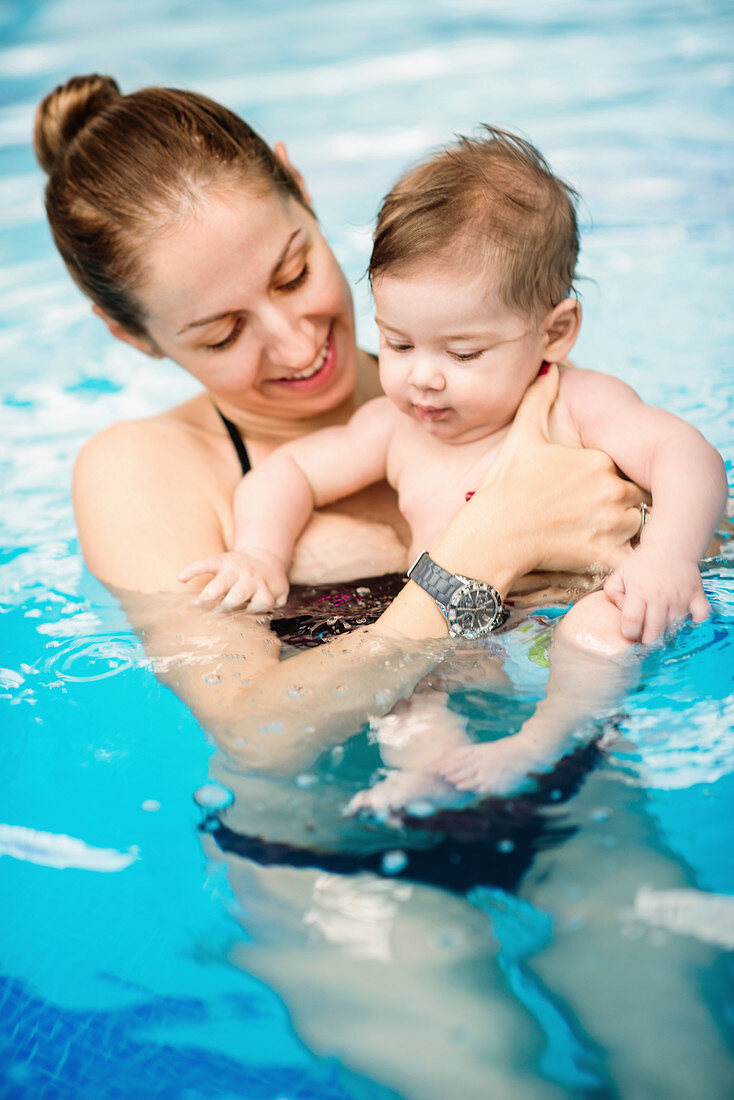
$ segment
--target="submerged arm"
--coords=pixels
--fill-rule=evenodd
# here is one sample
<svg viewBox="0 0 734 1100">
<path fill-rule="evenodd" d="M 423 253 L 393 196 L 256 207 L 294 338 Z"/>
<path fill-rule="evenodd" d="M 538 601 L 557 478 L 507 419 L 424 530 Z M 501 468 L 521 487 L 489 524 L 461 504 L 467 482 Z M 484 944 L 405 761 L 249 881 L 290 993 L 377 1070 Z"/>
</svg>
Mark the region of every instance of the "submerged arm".
<svg viewBox="0 0 734 1100">
<path fill-rule="evenodd" d="M 150 444 L 149 435 L 126 432 L 86 452 L 78 465 L 75 492 L 81 544 L 89 566 L 118 593 L 158 672 L 241 767 L 284 774 L 302 768 L 327 745 L 346 739 L 373 714 L 385 713 L 431 668 L 448 644 L 446 623 L 431 598 L 411 581 L 375 624 L 279 663 L 279 644 L 254 616 L 220 616 L 189 607 L 184 590 L 172 580 L 186 561 L 203 552 L 218 553 L 224 549 L 223 516 L 185 481 L 178 499 L 181 469 L 189 459 L 190 445 L 175 451 L 172 437 L 164 454 Z M 458 513 L 430 552 L 447 569 L 489 581 L 505 595 L 515 578 L 538 566 L 558 569 L 586 567 L 594 560 L 616 565 L 639 521 L 639 490 L 615 477 L 610 460 L 599 453 L 549 445 L 545 425 L 557 388 L 557 372 L 552 371 L 531 388 L 504 446 L 502 464 Z M 112 499 L 109 486 L 121 487 L 122 491 Z M 603 521 L 589 526 L 589 515 Z"/>
</svg>

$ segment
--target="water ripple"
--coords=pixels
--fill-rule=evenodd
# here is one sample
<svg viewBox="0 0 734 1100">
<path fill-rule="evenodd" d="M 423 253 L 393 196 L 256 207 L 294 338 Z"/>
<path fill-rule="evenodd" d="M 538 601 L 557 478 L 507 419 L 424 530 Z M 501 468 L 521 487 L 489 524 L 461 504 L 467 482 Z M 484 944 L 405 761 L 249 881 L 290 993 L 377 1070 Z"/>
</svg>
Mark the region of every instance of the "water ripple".
<svg viewBox="0 0 734 1100">
<path fill-rule="evenodd" d="M 91 637 L 76 638 L 59 648 L 43 662 L 43 671 L 50 677 L 58 681 L 77 683 L 89 683 L 103 680 L 120 674 L 132 669 L 146 666 L 147 662 L 143 649 L 135 637 L 123 634 L 108 634 Z"/>
</svg>

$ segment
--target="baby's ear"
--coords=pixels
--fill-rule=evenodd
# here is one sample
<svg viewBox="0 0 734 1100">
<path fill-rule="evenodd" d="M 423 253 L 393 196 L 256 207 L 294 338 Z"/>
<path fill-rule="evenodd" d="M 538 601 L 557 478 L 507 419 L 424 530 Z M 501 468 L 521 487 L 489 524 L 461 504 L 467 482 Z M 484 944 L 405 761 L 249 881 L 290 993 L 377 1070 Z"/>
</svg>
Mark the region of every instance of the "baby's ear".
<svg viewBox="0 0 734 1100">
<path fill-rule="evenodd" d="M 576 341 L 580 328 L 582 316 L 580 301 L 570 297 L 565 299 L 547 313 L 543 322 L 545 345 L 544 358 L 549 362 L 561 362 L 568 356 Z"/>
</svg>

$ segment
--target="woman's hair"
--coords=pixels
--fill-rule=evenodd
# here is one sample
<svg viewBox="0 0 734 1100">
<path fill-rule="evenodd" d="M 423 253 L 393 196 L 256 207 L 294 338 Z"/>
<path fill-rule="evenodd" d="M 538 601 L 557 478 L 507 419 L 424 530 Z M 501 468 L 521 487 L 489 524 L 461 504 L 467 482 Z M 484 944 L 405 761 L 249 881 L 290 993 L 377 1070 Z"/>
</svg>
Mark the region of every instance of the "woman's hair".
<svg viewBox="0 0 734 1100">
<path fill-rule="evenodd" d="M 49 177 L 46 189 L 46 208 L 54 239 L 68 270 L 82 291 L 100 308 L 133 335 L 146 335 L 146 316 L 136 293 L 145 272 L 144 255 L 145 241 L 193 210 L 202 190 L 221 183 L 246 183 L 258 193 L 273 191 L 307 205 L 294 175 L 243 120 L 222 106 L 197 93 L 154 87 L 123 96 L 113 78 L 97 74 L 72 78 L 45 97 L 36 114 L 34 137 L 35 156 Z"/>
<path fill-rule="evenodd" d="M 476 138 L 461 137 L 406 173 L 385 198 L 378 216 L 369 273 L 371 283 L 382 274 L 402 274 L 411 268 L 439 264 L 500 272 L 500 296 L 507 306 L 529 316 L 540 315 L 569 295 L 573 288 L 579 245 L 575 208 L 576 192 L 553 174 L 544 158 L 528 141 L 500 129 L 484 125 Z"/>
</svg>

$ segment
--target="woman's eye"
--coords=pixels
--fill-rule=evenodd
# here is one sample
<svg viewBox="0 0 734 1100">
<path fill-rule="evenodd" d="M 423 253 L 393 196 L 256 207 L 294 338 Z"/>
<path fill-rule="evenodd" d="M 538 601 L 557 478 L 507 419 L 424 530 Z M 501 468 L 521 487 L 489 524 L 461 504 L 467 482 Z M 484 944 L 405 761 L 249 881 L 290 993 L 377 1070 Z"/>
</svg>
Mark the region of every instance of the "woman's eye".
<svg viewBox="0 0 734 1100">
<path fill-rule="evenodd" d="M 205 345 L 207 350 L 216 351 L 222 351 L 234 344 L 241 333 L 244 323 L 242 318 L 238 317 L 230 333 L 222 340 L 214 344 L 209 344 Z"/>
<path fill-rule="evenodd" d="M 283 284 L 279 288 L 280 290 L 288 292 L 294 291 L 304 284 L 308 277 L 309 273 L 309 268 L 308 263 L 305 262 L 300 272 L 294 278 Z"/>
<path fill-rule="evenodd" d="M 470 362 L 479 359 L 484 353 L 485 349 L 481 349 L 471 352 L 448 352 L 449 356 L 456 361 L 461 362 Z"/>
</svg>

